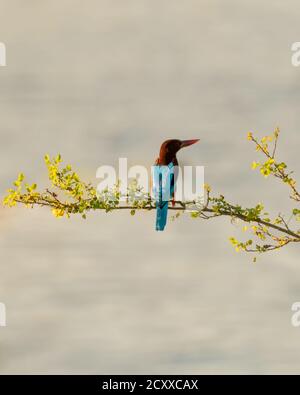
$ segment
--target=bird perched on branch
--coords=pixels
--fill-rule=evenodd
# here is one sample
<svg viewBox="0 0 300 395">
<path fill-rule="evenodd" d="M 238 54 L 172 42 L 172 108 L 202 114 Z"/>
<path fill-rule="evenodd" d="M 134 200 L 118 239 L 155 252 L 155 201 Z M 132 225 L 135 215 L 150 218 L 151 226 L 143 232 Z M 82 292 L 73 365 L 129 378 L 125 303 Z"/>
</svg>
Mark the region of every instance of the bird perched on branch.
<svg viewBox="0 0 300 395">
<path fill-rule="evenodd" d="M 191 145 L 197 143 L 200 139 L 184 140 L 171 139 L 165 141 L 161 146 L 159 155 L 152 169 L 152 179 L 153 191 L 156 203 L 156 231 L 163 231 L 167 222 L 168 204 L 172 198 L 174 204 L 174 196 L 175 188 L 178 172 L 178 161 L 176 155 L 180 149 Z"/>
</svg>

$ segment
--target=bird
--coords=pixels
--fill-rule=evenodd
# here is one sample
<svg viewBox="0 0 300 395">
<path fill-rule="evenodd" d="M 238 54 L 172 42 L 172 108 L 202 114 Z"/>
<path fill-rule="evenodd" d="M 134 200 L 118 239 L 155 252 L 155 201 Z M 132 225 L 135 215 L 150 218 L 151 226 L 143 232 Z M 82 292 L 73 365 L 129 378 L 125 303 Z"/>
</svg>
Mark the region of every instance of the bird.
<svg viewBox="0 0 300 395">
<path fill-rule="evenodd" d="M 199 141 L 199 139 L 182 140 L 176 139 L 170 139 L 163 142 L 161 146 L 158 158 L 156 159 L 155 164 L 152 168 L 152 179 L 153 191 L 156 204 L 156 231 L 164 231 L 167 222 L 168 206 L 169 201 L 172 199 L 172 203 L 174 206 L 174 195 L 176 182 L 178 174 L 178 161 L 176 155 L 178 151 L 185 147 L 191 146 Z"/>
</svg>

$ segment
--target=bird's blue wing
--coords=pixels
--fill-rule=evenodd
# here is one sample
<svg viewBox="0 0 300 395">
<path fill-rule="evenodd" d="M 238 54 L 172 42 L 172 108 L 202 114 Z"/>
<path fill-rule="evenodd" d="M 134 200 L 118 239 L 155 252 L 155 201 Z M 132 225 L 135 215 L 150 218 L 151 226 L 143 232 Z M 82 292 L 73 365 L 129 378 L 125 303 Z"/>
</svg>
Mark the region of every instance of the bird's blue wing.
<svg viewBox="0 0 300 395">
<path fill-rule="evenodd" d="M 160 231 L 164 230 L 167 221 L 168 205 L 169 201 L 173 195 L 175 186 L 174 170 L 174 166 L 172 163 L 168 166 L 152 166 L 152 184 L 153 186 L 152 191 L 154 198 L 156 202 L 156 230 Z"/>
</svg>

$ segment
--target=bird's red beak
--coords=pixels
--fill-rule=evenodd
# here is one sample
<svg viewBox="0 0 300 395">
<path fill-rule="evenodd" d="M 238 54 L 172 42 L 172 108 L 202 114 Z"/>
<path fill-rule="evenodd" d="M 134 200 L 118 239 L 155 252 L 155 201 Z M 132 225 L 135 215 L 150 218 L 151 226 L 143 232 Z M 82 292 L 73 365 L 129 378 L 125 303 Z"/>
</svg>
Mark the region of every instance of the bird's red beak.
<svg viewBox="0 0 300 395">
<path fill-rule="evenodd" d="M 181 148 L 189 146 L 194 144 L 198 142 L 200 140 L 198 139 L 192 139 L 190 140 L 185 140 L 181 141 Z"/>
</svg>

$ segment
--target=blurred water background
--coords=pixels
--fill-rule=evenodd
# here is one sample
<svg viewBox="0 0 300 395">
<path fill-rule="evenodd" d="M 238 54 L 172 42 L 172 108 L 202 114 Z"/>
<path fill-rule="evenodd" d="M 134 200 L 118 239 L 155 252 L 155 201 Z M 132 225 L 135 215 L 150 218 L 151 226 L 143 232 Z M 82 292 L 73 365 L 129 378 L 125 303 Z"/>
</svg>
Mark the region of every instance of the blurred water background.
<svg viewBox="0 0 300 395">
<path fill-rule="evenodd" d="M 291 66 L 291 43 L 300 40 L 300 1 L 174 0 L 54 0 L 1 0 L 0 40 L 7 46 L 7 67 L 0 68 L 0 183 L 2 196 L 21 170 L 32 181 L 44 186 L 47 180 L 43 157 L 45 153 L 62 155 L 86 179 L 96 183 L 96 168 L 103 164 L 117 164 L 118 157 L 127 157 L 130 165 L 139 164 L 152 165 L 161 142 L 167 138 L 200 138 L 202 143 L 179 155 L 181 163 L 205 165 L 207 182 L 231 200 L 249 205 L 262 201 L 272 210 L 282 211 L 290 206 L 286 189 L 274 180 L 265 180 L 250 169 L 250 164 L 257 156 L 245 135 L 250 129 L 264 136 L 278 126 L 283 130 L 278 155 L 299 173 L 299 131 L 300 69 Z M 292 246 L 260 258 L 256 265 L 251 264 L 251 256 L 236 254 L 228 243 L 228 237 L 239 233 L 226 219 L 204 222 L 183 217 L 170 224 L 164 234 L 154 232 L 154 213 L 139 213 L 134 217 L 122 212 L 109 214 L 93 213 L 87 218 L 55 219 L 47 209 L 12 209 L 0 208 L 0 299 L 7 307 L 7 328 L 0 328 L 0 373 L 255 373 L 300 372 L 300 329 L 291 326 L 291 304 L 300 300 L 300 272 L 299 251 Z"/>
</svg>

